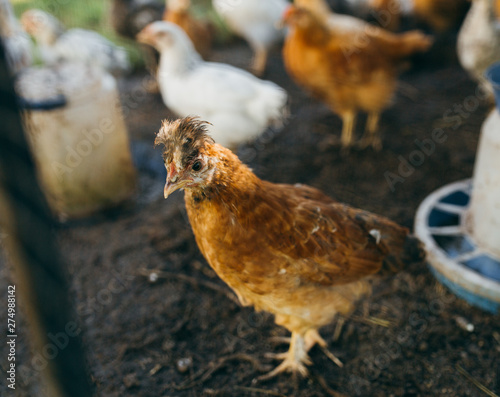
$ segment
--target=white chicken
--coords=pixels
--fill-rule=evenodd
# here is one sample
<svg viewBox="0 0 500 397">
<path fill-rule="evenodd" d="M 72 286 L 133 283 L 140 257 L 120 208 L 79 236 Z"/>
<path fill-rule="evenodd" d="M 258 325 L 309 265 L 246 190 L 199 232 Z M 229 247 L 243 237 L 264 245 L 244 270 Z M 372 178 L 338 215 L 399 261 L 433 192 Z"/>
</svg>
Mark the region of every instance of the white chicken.
<svg viewBox="0 0 500 397">
<path fill-rule="evenodd" d="M 265 70 L 267 62 L 268 54 L 271 48 L 284 39 L 284 31 L 278 27 L 282 16 L 289 3 L 285 0 L 238 0 L 234 1 L 222 0 L 212 0 L 213 7 L 228 26 L 232 32 L 246 40 L 254 52 L 254 57 L 251 68 L 254 73 L 259 76 L 263 74 Z"/>
<path fill-rule="evenodd" d="M 15 74 L 24 68 L 31 65 L 32 61 L 32 45 L 29 36 L 24 32 L 14 14 L 10 2 L 7 0 L 0 0 L 0 36 L 4 44 L 7 60 L 8 67 L 13 74 Z"/>
<path fill-rule="evenodd" d="M 32 9 L 23 13 L 21 17 L 21 23 L 26 31 L 33 36 L 39 47 L 41 57 L 44 63 L 49 64 L 53 64 L 62 61 L 74 61 L 78 62 L 91 63 L 99 66 L 115 75 L 125 73 L 130 70 L 130 65 L 127 52 L 121 47 L 117 46 L 96 32 L 77 28 L 66 30 L 62 23 L 55 17 L 41 10 L 36 9 Z"/>
<path fill-rule="evenodd" d="M 482 88 L 493 97 L 493 89 L 490 82 L 484 77 L 484 73 L 494 62 L 500 62 L 500 15 L 496 15 L 496 7 L 495 0 L 474 0 L 472 5 L 459 33 L 457 41 L 457 51 L 460 62 L 463 67 L 473 78 L 479 82 Z"/>
<path fill-rule="evenodd" d="M 168 22 L 158 21 L 149 25 L 138 34 L 137 40 L 155 47 L 160 52 L 160 62 L 157 77 L 164 104 L 179 116 L 197 115 L 203 119 L 211 121 L 210 132 L 216 142 L 233 150 L 240 144 L 255 138 L 271 125 L 280 125 L 286 112 L 287 92 L 270 81 L 261 80 L 245 71 L 226 64 L 203 61 L 184 31 L 176 25 Z"/>
</svg>

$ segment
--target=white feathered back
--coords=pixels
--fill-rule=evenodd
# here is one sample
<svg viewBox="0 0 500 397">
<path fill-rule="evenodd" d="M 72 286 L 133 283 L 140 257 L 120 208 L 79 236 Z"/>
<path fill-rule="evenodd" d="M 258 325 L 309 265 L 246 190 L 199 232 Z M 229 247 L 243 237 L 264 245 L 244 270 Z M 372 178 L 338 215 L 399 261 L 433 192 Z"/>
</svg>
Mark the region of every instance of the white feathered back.
<svg viewBox="0 0 500 397">
<path fill-rule="evenodd" d="M 176 25 L 166 22 L 154 22 L 144 29 L 150 37 L 155 37 L 155 46 L 161 53 L 160 65 L 157 76 L 164 104 L 181 117 L 195 115 L 211 123 L 210 132 L 215 141 L 222 145 L 233 149 L 242 143 L 258 137 L 270 124 L 279 124 L 286 112 L 287 93 L 273 82 L 260 80 L 246 71 L 226 64 L 203 61 L 184 32 Z"/>
</svg>

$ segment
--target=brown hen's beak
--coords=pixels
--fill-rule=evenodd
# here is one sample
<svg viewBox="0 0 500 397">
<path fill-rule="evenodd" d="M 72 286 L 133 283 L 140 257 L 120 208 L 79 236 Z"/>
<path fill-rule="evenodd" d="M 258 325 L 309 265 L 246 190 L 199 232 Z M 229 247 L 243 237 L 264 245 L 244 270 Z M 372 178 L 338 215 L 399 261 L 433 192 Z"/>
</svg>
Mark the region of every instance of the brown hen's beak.
<svg viewBox="0 0 500 397">
<path fill-rule="evenodd" d="M 177 190 L 185 187 L 190 181 L 190 179 L 185 177 L 178 172 L 174 164 L 172 162 L 167 169 L 167 176 L 166 183 L 164 189 L 164 198 L 167 199 L 170 194 Z"/>
<path fill-rule="evenodd" d="M 35 26 L 31 18 L 30 19 L 27 15 L 23 15 L 20 20 L 21 25 L 24 30 L 29 34 L 33 34 L 34 30 L 35 32 L 34 26 Z"/>
</svg>

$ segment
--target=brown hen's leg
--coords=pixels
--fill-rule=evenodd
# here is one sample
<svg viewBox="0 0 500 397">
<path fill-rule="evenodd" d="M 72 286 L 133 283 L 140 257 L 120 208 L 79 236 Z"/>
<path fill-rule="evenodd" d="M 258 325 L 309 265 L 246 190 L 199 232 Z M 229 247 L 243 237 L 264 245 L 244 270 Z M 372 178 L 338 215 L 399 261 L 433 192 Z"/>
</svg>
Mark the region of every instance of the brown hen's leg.
<svg viewBox="0 0 500 397">
<path fill-rule="evenodd" d="M 322 338 L 316 329 L 309 329 L 306 333 L 304 337 L 305 341 L 305 346 L 307 353 L 316 343 L 320 347 L 324 354 L 333 362 L 340 367 L 343 367 L 343 363 L 332 353 L 327 349 L 327 345 L 326 341 Z"/>
<path fill-rule="evenodd" d="M 327 345 L 326 341 L 322 338 L 316 329 L 310 329 L 305 333 L 304 337 L 305 343 L 305 348 L 307 352 L 316 344 L 317 344 L 321 347 L 326 347 Z"/>
<path fill-rule="evenodd" d="M 378 130 L 378 126 L 380 118 L 380 112 L 369 112 L 364 135 L 361 141 L 361 146 L 366 147 L 371 145 L 375 150 L 379 151 L 382 147 L 382 143 L 380 137 L 377 132 Z"/>
<path fill-rule="evenodd" d="M 268 53 L 267 55 L 267 50 L 260 48 L 254 50 L 254 56 L 252 64 L 251 69 L 254 75 L 259 76 L 259 77 L 263 75 L 266 67 Z"/>
<path fill-rule="evenodd" d="M 305 365 L 310 365 L 312 362 L 307 354 L 305 338 L 297 332 L 292 332 L 290 346 L 288 352 L 274 356 L 277 358 L 284 359 L 282 363 L 272 371 L 257 378 L 260 381 L 272 378 L 283 372 L 288 372 L 299 373 L 303 376 L 307 376 L 308 371 Z"/>
<path fill-rule="evenodd" d="M 341 145 L 345 148 L 350 147 L 353 142 L 353 131 L 355 126 L 355 122 L 356 114 L 353 112 L 344 112 L 341 116 L 343 123 L 341 139 Z"/>
</svg>

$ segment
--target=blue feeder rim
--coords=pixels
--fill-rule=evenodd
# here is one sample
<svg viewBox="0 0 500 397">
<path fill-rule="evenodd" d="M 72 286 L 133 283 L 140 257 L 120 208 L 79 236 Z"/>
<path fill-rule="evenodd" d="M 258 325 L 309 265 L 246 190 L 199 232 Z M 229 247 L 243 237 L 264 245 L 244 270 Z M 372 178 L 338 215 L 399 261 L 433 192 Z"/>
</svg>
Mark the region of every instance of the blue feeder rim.
<svg viewBox="0 0 500 397">
<path fill-rule="evenodd" d="M 493 88 L 495 99 L 497 106 L 497 110 L 498 108 L 500 112 L 500 62 L 496 62 L 498 63 L 495 63 L 487 69 L 484 75 L 486 78 L 491 84 Z"/>
<path fill-rule="evenodd" d="M 415 220 L 415 233 L 425 246 L 428 264 L 432 272 L 438 281 L 450 289 L 453 293 L 475 306 L 492 313 L 500 313 L 500 259 L 493 256 L 476 245 L 465 226 L 472 188 L 472 180 L 468 179 L 444 186 L 429 195 L 418 208 Z"/>
</svg>

